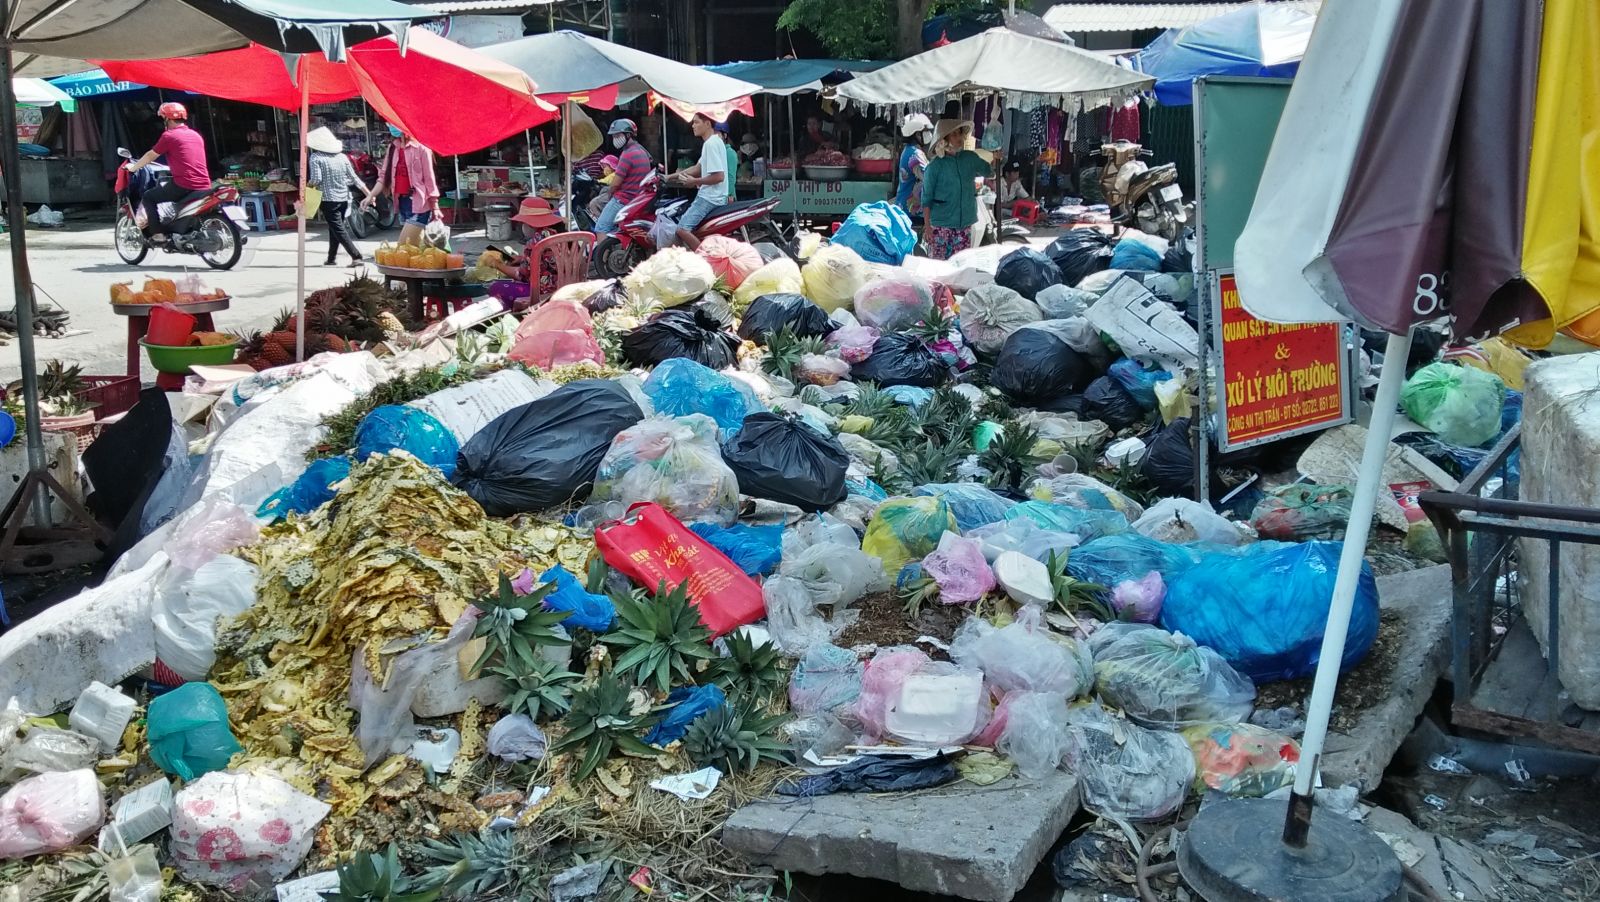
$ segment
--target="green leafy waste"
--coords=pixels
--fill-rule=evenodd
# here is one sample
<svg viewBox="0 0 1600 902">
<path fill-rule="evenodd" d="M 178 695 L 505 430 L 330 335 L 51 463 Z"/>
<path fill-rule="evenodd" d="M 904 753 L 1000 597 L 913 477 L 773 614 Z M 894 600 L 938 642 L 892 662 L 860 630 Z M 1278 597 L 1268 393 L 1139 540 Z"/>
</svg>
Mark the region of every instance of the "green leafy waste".
<svg viewBox="0 0 1600 902">
<path fill-rule="evenodd" d="M 771 642 L 756 643 L 745 630 L 735 630 L 723 639 L 727 654 L 715 660 L 707 673 L 712 681 L 732 694 L 747 695 L 760 699 L 772 698 L 787 688 L 787 675 L 782 666 L 781 651 Z"/>
<path fill-rule="evenodd" d="M 594 684 L 574 690 L 569 711 L 563 722 L 569 731 L 551 746 L 550 751 L 555 754 L 574 749 L 583 750 L 574 776 L 575 781 L 584 781 L 615 751 L 639 757 L 653 757 L 659 753 L 638 737 L 650 724 L 649 716 L 632 714 L 633 703 L 630 686 L 613 674 L 599 676 Z"/>
<path fill-rule="evenodd" d="M 696 764 L 703 767 L 714 766 L 727 773 L 752 772 L 764 761 L 783 763 L 789 748 L 788 744 L 776 738 L 778 728 L 789 720 L 788 714 L 767 714 L 760 700 L 747 697 L 732 698 L 726 703 L 700 716 L 689 726 L 684 738 L 685 751 Z"/>
<path fill-rule="evenodd" d="M 602 637 L 603 642 L 620 650 L 614 666 L 615 674 L 633 679 L 638 685 L 666 693 L 671 689 L 674 675 L 683 683 L 696 682 L 696 662 L 709 662 L 717 656 L 710 646 L 712 635 L 701 623 L 698 611 L 689 601 L 686 581 L 669 592 L 664 581 L 653 598 L 639 591 L 613 597 L 618 617 L 618 628 Z"/>
<path fill-rule="evenodd" d="M 486 639 L 485 648 L 472 670 L 478 671 L 493 660 L 520 673 L 531 673 L 536 667 L 538 646 L 569 645 L 569 639 L 556 631 L 556 627 L 572 613 L 568 611 L 547 611 L 543 609 L 543 599 L 555 588 L 554 583 L 541 584 L 528 595 L 517 595 L 509 578 L 503 572 L 499 577 L 498 592 L 473 602 L 481 613 L 473 636 Z"/>
</svg>

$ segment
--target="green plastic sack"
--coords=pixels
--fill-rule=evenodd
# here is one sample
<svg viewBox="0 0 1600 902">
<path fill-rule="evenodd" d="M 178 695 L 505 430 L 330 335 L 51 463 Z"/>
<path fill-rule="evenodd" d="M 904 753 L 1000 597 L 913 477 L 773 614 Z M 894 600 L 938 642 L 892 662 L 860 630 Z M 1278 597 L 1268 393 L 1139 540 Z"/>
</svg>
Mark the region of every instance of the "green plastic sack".
<svg viewBox="0 0 1600 902">
<path fill-rule="evenodd" d="M 190 682 L 152 700 L 148 708 L 147 729 L 151 758 L 163 771 L 189 781 L 209 772 L 226 769 L 231 757 L 242 749 L 229 728 L 227 705 L 217 690 L 208 683 Z"/>
<path fill-rule="evenodd" d="M 1350 517 L 1353 500 L 1352 489 L 1343 485 L 1290 484 L 1271 490 L 1254 508 L 1250 523 L 1262 538 L 1286 541 L 1341 540 Z"/>
<path fill-rule="evenodd" d="M 855 251 L 841 245 L 829 245 L 819 249 L 807 262 L 802 271 L 803 294 L 814 303 L 830 313 L 841 308 L 851 308 L 855 295 L 872 277 L 873 271 Z"/>
<path fill-rule="evenodd" d="M 1408 417 L 1449 443 L 1471 447 L 1480 446 L 1494 439 L 1500 433 L 1501 413 L 1505 398 L 1505 385 L 1498 376 L 1481 370 L 1445 363 L 1433 363 L 1417 371 L 1406 381 L 1401 394 L 1401 404 Z"/>
<path fill-rule="evenodd" d="M 894 578 L 907 563 L 921 559 L 936 549 L 944 532 L 957 532 L 957 523 L 948 505 L 938 496 L 909 498 L 891 498 L 878 506 L 864 534 L 862 549 L 865 553 L 879 558 L 883 563 L 885 572 Z"/>
</svg>

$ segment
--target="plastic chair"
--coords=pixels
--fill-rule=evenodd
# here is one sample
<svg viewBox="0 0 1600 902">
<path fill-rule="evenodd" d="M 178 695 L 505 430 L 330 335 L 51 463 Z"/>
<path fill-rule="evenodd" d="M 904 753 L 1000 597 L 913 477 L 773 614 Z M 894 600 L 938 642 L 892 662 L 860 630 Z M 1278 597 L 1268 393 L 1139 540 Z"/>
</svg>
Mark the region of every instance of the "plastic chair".
<svg viewBox="0 0 1600 902">
<path fill-rule="evenodd" d="M 280 227 L 278 221 L 278 209 L 275 196 L 266 192 L 252 192 L 240 194 L 240 202 L 246 212 L 250 230 L 257 231 L 278 230 Z"/>
<path fill-rule="evenodd" d="M 1036 226 L 1041 217 L 1041 208 L 1038 202 L 1031 200 L 1024 199 L 1013 202 L 1012 215 L 1020 221 L 1030 226 Z"/>
<path fill-rule="evenodd" d="M 539 241 L 530 252 L 531 274 L 531 298 L 534 306 L 544 303 L 552 296 L 539 291 L 539 275 L 546 255 L 550 255 L 554 260 L 556 271 L 556 289 L 585 280 L 588 275 L 591 254 L 595 243 L 595 236 L 592 232 L 578 231 L 557 234 Z"/>
</svg>

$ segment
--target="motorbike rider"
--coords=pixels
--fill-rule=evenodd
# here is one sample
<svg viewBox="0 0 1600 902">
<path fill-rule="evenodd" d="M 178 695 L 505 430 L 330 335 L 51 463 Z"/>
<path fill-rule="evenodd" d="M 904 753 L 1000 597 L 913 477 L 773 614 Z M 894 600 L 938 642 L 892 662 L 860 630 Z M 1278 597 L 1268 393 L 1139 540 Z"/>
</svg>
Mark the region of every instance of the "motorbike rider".
<svg viewBox="0 0 1600 902">
<path fill-rule="evenodd" d="M 164 131 L 152 149 L 136 160 L 126 164 L 130 172 L 137 172 L 161 156 L 165 155 L 172 179 L 167 184 L 154 186 L 142 194 L 141 203 L 146 216 L 145 237 L 152 241 L 164 238 L 167 232 L 160 221 L 159 208 L 160 203 L 178 201 L 192 192 L 209 190 L 212 186 L 203 140 L 200 134 L 187 125 L 187 109 L 178 102 L 165 102 L 159 106 L 158 115 L 164 122 Z"/>
<path fill-rule="evenodd" d="M 649 153 L 637 140 L 637 126 L 631 119 L 619 118 L 611 123 L 608 133 L 617 157 L 616 176 L 612 196 L 605 206 L 595 224 L 594 231 L 600 235 L 613 234 L 617 230 L 615 219 L 625 205 L 641 194 L 645 177 L 653 170 L 654 162 Z"/>
<path fill-rule="evenodd" d="M 696 113 L 691 120 L 691 129 L 703 142 L 699 163 L 673 174 L 672 179 L 675 183 L 697 188 L 696 197 L 678 221 L 677 240 L 690 251 L 698 249 L 700 242 L 693 232 L 712 210 L 727 203 L 729 198 L 728 153 L 713 120 L 703 113 Z"/>
</svg>

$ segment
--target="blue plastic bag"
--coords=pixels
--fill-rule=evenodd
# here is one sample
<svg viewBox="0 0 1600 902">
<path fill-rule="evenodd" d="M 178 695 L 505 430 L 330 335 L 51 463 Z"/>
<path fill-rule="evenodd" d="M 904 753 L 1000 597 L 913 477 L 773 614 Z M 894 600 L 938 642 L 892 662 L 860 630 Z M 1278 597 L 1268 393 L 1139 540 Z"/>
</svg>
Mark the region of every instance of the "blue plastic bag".
<svg viewBox="0 0 1600 902">
<path fill-rule="evenodd" d="M 539 578 L 540 583 L 555 583 L 556 587 L 542 602 L 547 610 L 571 612 L 570 616 L 562 622 L 563 626 L 580 627 L 595 633 L 603 633 L 610 629 L 616 618 L 615 606 L 607 596 L 588 592 L 583 584 L 572 574 L 559 564 L 545 571 Z"/>
<path fill-rule="evenodd" d="M 728 557 L 748 575 L 752 576 L 768 574 L 775 570 L 782 557 L 782 525 L 757 526 L 739 523 L 726 528 L 712 523 L 699 522 L 688 525 L 691 529 Z"/>
<path fill-rule="evenodd" d="M 1316 669 L 1342 547 L 1340 542 L 1310 542 L 1276 548 L 1262 553 L 1205 555 L 1191 568 L 1170 581 L 1161 614 L 1162 625 L 1218 652 L 1229 664 L 1259 683 L 1310 676 Z M 1341 669 L 1347 670 L 1364 658 L 1376 639 L 1379 625 L 1379 601 L 1374 575 L 1364 561 L 1356 593 Z"/>
<path fill-rule="evenodd" d="M 1129 532 L 1129 523 L 1126 516 L 1114 510 L 1092 510 L 1041 501 L 1027 501 L 1014 505 L 1003 513 L 1005 520 L 1027 519 L 1048 530 L 1076 534 L 1083 542 L 1102 537 Z"/>
<path fill-rule="evenodd" d="M 147 735 L 152 760 L 165 772 L 189 781 L 209 772 L 225 769 L 231 757 L 242 749 L 229 727 L 227 705 L 215 688 L 207 682 L 189 682 L 151 700 L 147 717 Z"/>
<path fill-rule="evenodd" d="M 959 531 L 963 532 L 1006 519 L 1006 512 L 1016 504 L 979 484 L 967 483 L 935 483 L 917 487 L 913 491 L 913 495 L 941 497 L 946 503 L 955 517 Z"/>
<path fill-rule="evenodd" d="M 898 403 L 914 408 L 917 408 L 932 400 L 933 394 L 931 389 L 908 385 L 895 385 L 882 388 L 882 393 L 888 396 Z"/>
<path fill-rule="evenodd" d="M 687 358 L 671 358 L 658 365 L 642 385 L 644 392 L 660 415 L 677 416 L 698 413 L 710 416 L 726 434 L 738 430 L 747 415 L 766 410 L 748 385 Z"/>
<path fill-rule="evenodd" d="M 332 485 L 348 477 L 352 464 L 348 457 L 322 458 L 310 464 L 293 483 L 276 491 L 259 506 L 256 512 L 257 517 L 268 517 L 274 520 L 281 519 L 291 513 L 303 514 L 316 509 L 334 497 L 336 493 Z"/>
<path fill-rule="evenodd" d="M 1168 584 L 1196 561 L 1191 552 L 1184 547 L 1158 541 L 1132 532 L 1098 538 L 1084 543 L 1070 552 L 1068 566 L 1069 574 L 1077 579 L 1110 587 L 1127 580 L 1139 580 L 1152 571 L 1160 572 Z"/>
<path fill-rule="evenodd" d="M 887 491 L 872 480 L 863 478 L 864 479 L 846 479 L 846 485 L 847 493 L 867 498 L 873 501 L 885 501 L 889 496 Z"/>
<path fill-rule="evenodd" d="M 1115 270 L 1157 272 L 1161 271 L 1162 257 L 1151 246 L 1136 240 L 1125 238 L 1117 242 L 1113 249 L 1109 268 Z"/>
<path fill-rule="evenodd" d="M 1141 407 L 1148 411 L 1156 409 L 1158 405 L 1155 389 L 1156 384 L 1172 379 L 1171 373 L 1161 369 L 1147 370 L 1130 358 L 1122 358 L 1111 364 L 1108 374 L 1130 394 L 1134 397 Z"/>
<path fill-rule="evenodd" d="M 438 470 L 448 479 L 454 474 L 460 449 L 457 439 L 442 423 L 422 409 L 405 405 L 383 405 L 373 410 L 362 419 L 356 430 L 356 461 L 365 461 L 372 454 L 402 449 Z"/>
<path fill-rule="evenodd" d="M 916 248 L 917 236 L 909 215 L 901 208 L 886 201 L 858 205 L 845 220 L 831 239 L 831 244 L 847 246 L 867 262 L 898 265 Z"/>
<path fill-rule="evenodd" d="M 645 742 L 662 747 L 682 738 L 691 724 L 702 715 L 726 704 L 726 697 L 722 689 L 714 684 L 695 687 L 682 687 L 672 690 L 667 699 L 668 709 L 662 718 L 644 737 Z"/>
</svg>

